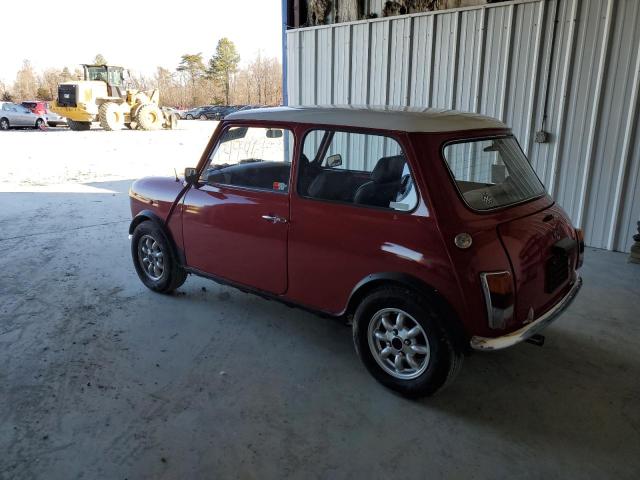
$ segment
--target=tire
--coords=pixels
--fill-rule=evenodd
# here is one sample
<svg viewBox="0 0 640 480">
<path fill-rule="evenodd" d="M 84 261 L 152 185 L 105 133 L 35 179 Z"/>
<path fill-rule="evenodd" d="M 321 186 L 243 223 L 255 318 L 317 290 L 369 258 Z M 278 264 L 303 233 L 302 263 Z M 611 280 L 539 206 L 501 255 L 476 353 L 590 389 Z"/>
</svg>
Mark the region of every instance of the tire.
<svg viewBox="0 0 640 480">
<path fill-rule="evenodd" d="M 195 118 L 190 114 L 189 114 L 184 117 L 188 120 L 192 120 Z"/>
<path fill-rule="evenodd" d="M 170 115 L 168 123 L 169 129 L 174 130 L 178 128 L 179 116 L 173 113 Z"/>
<path fill-rule="evenodd" d="M 3 131 L 9 130 L 10 126 L 9 120 L 6 118 L 1 118 L 0 121 L 0 130 L 5 130 Z"/>
<path fill-rule="evenodd" d="M 131 251 L 133 263 L 139 278 L 146 287 L 158 293 L 171 293 L 182 285 L 187 277 L 186 271 L 179 265 L 168 240 L 161 228 L 151 221 L 144 221 L 137 226 L 133 234 L 131 244 Z"/>
<path fill-rule="evenodd" d="M 353 338 L 356 350 L 362 362 L 375 379 L 385 386 L 405 396 L 412 398 L 432 395 L 452 381 L 460 370 L 465 355 L 454 346 L 453 337 L 446 327 L 446 322 L 429 303 L 426 298 L 409 289 L 393 285 L 375 289 L 361 302 L 356 311 L 353 324 Z M 403 316 L 398 326 L 398 314 Z"/>
<path fill-rule="evenodd" d="M 144 130 L 157 130 L 161 128 L 163 123 L 163 115 L 157 105 L 152 104 L 148 104 L 140 107 L 136 116 L 136 119 L 139 129 Z"/>
<path fill-rule="evenodd" d="M 204 114 L 200 114 L 198 118 L 201 120 L 207 120 L 207 116 Z"/>
<path fill-rule="evenodd" d="M 42 129 L 45 124 L 44 120 L 40 118 L 38 118 L 35 123 L 34 129 Z"/>
<path fill-rule="evenodd" d="M 74 131 L 86 131 L 90 130 L 91 126 L 91 122 L 84 122 L 76 121 L 69 119 L 68 118 L 67 122 L 70 129 Z"/>
<path fill-rule="evenodd" d="M 121 130 L 124 126 L 124 116 L 119 105 L 113 102 L 107 102 L 100 105 L 98 115 L 100 126 L 107 131 L 112 131 Z"/>
</svg>

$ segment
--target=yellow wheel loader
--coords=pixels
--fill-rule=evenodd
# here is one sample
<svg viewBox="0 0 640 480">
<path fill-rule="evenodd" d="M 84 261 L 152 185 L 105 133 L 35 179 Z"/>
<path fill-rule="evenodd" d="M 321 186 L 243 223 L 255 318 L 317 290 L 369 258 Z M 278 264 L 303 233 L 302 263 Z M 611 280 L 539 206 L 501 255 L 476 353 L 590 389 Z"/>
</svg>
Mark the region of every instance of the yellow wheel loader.
<svg viewBox="0 0 640 480">
<path fill-rule="evenodd" d="M 84 80 L 61 83 L 58 87 L 58 99 L 50 105 L 50 109 L 60 115 L 66 117 L 70 130 L 90 130 L 92 122 L 99 122 L 102 128 L 109 131 L 122 129 L 125 125 L 129 129 L 156 130 L 162 128 L 175 129 L 178 123 L 178 116 L 167 109 L 159 107 L 159 89 L 144 92 L 125 87 L 125 71 L 122 67 L 114 66 L 84 64 Z"/>
</svg>

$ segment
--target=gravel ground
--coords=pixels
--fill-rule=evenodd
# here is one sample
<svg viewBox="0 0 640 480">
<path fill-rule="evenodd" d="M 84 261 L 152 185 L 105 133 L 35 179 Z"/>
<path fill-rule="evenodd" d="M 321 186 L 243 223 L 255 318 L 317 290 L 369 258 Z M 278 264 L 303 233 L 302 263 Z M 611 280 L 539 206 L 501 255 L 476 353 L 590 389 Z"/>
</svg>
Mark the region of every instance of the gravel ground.
<svg viewBox="0 0 640 480">
<path fill-rule="evenodd" d="M 640 468 L 640 328 L 638 324 L 640 268 L 627 263 L 625 255 L 589 249 L 584 270 L 585 287 L 569 311 L 548 330 L 544 348 L 524 344 L 510 350 L 468 357 L 457 381 L 435 398 L 418 401 L 402 399 L 377 384 L 360 364 L 352 347 L 350 330 L 340 323 L 193 277 L 173 296 L 157 295 L 145 289 L 136 277 L 129 257 L 127 192 L 133 178 L 149 174 L 167 174 L 195 164 L 215 124 L 211 122 L 183 122 L 182 130 L 157 132 L 72 132 L 65 130 L 0 132 L 0 284 L 0 479 L 356 478 L 598 478 L 636 479 Z"/>
</svg>

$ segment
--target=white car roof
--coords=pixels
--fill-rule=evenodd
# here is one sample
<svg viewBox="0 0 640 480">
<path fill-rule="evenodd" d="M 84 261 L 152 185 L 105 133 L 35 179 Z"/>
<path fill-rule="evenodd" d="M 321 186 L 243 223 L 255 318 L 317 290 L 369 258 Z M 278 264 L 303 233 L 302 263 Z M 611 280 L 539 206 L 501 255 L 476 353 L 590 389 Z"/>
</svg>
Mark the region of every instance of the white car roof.
<svg viewBox="0 0 640 480">
<path fill-rule="evenodd" d="M 473 113 L 416 107 L 366 106 L 336 106 L 299 106 L 252 109 L 239 111 L 226 116 L 224 120 L 241 120 L 278 121 L 327 125 L 346 126 L 412 132 L 420 132 L 431 133 L 483 129 L 508 129 L 504 123 L 494 118 Z"/>
</svg>

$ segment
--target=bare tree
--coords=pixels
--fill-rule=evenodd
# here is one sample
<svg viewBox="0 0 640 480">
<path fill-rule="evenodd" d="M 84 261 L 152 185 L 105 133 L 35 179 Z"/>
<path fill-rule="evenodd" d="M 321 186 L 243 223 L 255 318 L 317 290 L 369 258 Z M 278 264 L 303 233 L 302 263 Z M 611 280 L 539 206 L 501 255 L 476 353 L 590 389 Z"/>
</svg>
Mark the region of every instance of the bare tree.
<svg viewBox="0 0 640 480">
<path fill-rule="evenodd" d="M 32 99 L 36 97 L 38 82 L 37 78 L 30 61 L 25 59 L 21 68 L 17 73 L 13 89 L 15 96 L 21 101 Z"/>
</svg>

